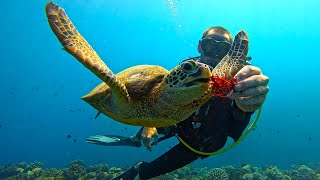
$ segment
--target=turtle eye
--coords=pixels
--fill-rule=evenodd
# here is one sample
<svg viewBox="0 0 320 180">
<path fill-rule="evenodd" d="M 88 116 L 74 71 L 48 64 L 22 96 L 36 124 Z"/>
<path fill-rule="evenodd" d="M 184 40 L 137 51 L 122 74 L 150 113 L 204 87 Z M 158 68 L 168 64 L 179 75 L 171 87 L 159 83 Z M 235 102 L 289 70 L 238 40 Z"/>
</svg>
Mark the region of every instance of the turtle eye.
<svg viewBox="0 0 320 180">
<path fill-rule="evenodd" d="M 187 73 L 190 72 L 194 71 L 193 70 L 194 65 L 189 62 L 187 62 L 182 65 L 182 70 Z"/>
</svg>

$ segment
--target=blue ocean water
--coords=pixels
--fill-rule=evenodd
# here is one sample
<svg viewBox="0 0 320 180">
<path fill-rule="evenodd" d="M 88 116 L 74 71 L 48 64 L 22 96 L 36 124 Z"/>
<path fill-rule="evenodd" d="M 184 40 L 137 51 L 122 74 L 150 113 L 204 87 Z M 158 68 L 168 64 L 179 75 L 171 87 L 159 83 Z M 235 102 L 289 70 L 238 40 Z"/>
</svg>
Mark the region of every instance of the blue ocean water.
<svg viewBox="0 0 320 180">
<path fill-rule="evenodd" d="M 225 27 L 234 35 L 243 28 L 249 34 L 250 44 L 249 55 L 253 57 L 252 63 L 261 68 L 264 74 L 270 77 L 270 91 L 263 107 L 263 111 L 256 130 L 251 132 L 247 138 L 233 149 L 223 154 L 196 161 L 193 165 L 200 166 L 216 167 L 224 165 L 248 163 L 256 165 L 275 165 L 286 168 L 295 163 L 320 161 L 320 119 L 318 113 L 320 98 L 318 91 L 320 84 L 318 72 L 320 63 L 318 55 L 320 38 L 320 2 L 316 0 L 303 1 L 293 0 L 262 0 L 224 1 L 194 0 L 184 1 L 180 0 L 136 1 L 125 0 L 121 1 L 85 0 L 58 0 L 54 1 L 64 8 L 79 31 L 95 49 L 101 57 L 115 73 L 134 65 L 143 64 L 157 64 L 169 69 L 173 68 L 182 60 L 190 56 L 198 56 L 197 44 L 204 30 L 212 26 L 220 25 Z M 61 45 L 50 29 L 46 19 L 44 8 L 47 1 L 42 0 L 32 1 L 5 0 L 1 4 L 0 10 L 2 14 L 0 33 L 1 41 L 0 45 L 1 59 L 0 73 L 1 83 L 0 93 L 2 101 L 0 111 L 0 166 L 9 163 L 41 161 L 48 167 L 63 167 L 73 160 L 80 159 L 89 164 L 105 162 L 113 166 L 121 166 L 130 165 L 140 160 L 149 161 L 164 153 L 178 141 L 173 138 L 158 145 L 150 152 L 143 148 L 113 147 L 94 146 L 85 142 L 86 137 L 97 134 L 116 134 L 128 136 L 138 131 L 139 127 L 125 125 L 112 120 L 103 115 L 94 121 L 96 111 L 79 98 L 84 95 L 100 83 L 99 79 L 67 53 L 61 50 Z M 65 137 L 71 135 L 70 139 Z"/>
</svg>

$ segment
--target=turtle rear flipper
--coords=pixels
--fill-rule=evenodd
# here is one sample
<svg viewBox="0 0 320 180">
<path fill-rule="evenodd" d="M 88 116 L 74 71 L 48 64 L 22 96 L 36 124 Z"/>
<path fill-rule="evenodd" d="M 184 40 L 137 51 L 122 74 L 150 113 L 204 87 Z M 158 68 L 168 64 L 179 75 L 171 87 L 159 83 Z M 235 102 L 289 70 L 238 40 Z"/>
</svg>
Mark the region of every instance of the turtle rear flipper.
<svg viewBox="0 0 320 180">
<path fill-rule="evenodd" d="M 217 75 L 220 77 L 226 77 L 230 78 L 235 76 L 238 71 L 245 66 L 246 62 L 246 58 L 248 51 L 248 43 L 249 43 L 247 34 L 245 31 L 241 30 L 235 37 L 235 39 L 228 53 L 214 69 L 213 69 L 212 73 L 213 75 Z"/>
<path fill-rule="evenodd" d="M 57 5 L 52 2 L 48 2 L 46 6 L 46 12 L 49 24 L 52 30 L 55 34 L 66 51 L 72 55 L 80 62 L 109 86 L 112 90 L 113 93 L 116 93 L 117 97 L 123 98 L 126 100 L 130 99 L 126 88 L 124 84 L 118 81 L 113 73 L 100 58 L 98 55 L 90 45 L 80 34 L 70 20 L 64 10 Z"/>
</svg>

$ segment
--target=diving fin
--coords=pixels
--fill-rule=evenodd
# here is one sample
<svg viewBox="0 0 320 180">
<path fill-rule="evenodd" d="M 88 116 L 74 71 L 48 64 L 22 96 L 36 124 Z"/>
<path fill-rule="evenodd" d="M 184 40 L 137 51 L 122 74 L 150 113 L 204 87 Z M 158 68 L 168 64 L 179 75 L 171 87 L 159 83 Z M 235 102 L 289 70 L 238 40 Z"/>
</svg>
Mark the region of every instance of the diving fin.
<svg viewBox="0 0 320 180">
<path fill-rule="evenodd" d="M 140 147 L 142 146 L 141 141 L 132 141 L 129 137 L 125 137 L 116 135 L 94 135 L 96 136 L 91 136 L 86 139 L 86 142 L 89 143 L 106 146 L 127 146 Z"/>
</svg>

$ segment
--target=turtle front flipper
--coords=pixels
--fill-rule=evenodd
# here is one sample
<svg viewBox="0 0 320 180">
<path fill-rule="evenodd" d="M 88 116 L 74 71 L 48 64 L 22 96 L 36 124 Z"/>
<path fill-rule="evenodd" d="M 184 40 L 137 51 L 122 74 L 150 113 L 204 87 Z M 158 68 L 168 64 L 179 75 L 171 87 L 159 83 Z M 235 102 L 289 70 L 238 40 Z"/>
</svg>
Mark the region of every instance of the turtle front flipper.
<svg viewBox="0 0 320 180">
<path fill-rule="evenodd" d="M 235 39 L 228 53 L 214 69 L 213 68 L 212 74 L 221 77 L 228 77 L 228 79 L 234 77 L 239 70 L 245 66 L 246 58 L 248 51 L 248 45 L 249 41 L 248 40 L 248 36 L 246 32 L 242 30 L 235 37 Z"/>
<path fill-rule="evenodd" d="M 113 73 L 100 58 L 98 55 L 90 45 L 80 34 L 70 20 L 66 14 L 64 10 L 57 5 L 52 2 L 48 2 L 46 6 L 46 13 L 50 27 L 55 34 L 62 45 L 66 51 L 72 55 L 86 67 L 103 81 L 111 88 L 113 93 L 115 93 L 117 97 L 124 98 L 125 100 L 129 100 L 129 96 L 126 88 L 124 84 L 118 81 Z"/>
</svg>

